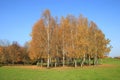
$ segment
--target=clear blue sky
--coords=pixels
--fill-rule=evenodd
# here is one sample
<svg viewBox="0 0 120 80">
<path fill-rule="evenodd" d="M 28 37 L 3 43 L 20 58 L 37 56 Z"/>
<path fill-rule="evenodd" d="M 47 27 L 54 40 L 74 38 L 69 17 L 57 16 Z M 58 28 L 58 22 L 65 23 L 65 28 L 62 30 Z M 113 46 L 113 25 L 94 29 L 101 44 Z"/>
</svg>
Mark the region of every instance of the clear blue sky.
<svg viewBox="0 0 120 80">
<path fill-rule="evenodd" d="M 110 56 L 120 56 L 120 0 L 0 0 L 0 39 L 6 39 L 12 42 L 13 41 L 17 41 L 22 45 L 27 41 L 31 40 L 30 34 L 32 30 L 32 27 L 36 21 L 40 18 L 41 14 L 45 9 L 49 9 L 51 12 L 53 16 L 65 16 L 68 14 L 72 14 L 76 16 L 79 16 L 79 14 L 82 14 L 90 20 L 94 21 L 103 32 L 105 33 L 107 39 L 108 37 L 111 41 L 111 45 L 113 46 Z"/>
</svg>

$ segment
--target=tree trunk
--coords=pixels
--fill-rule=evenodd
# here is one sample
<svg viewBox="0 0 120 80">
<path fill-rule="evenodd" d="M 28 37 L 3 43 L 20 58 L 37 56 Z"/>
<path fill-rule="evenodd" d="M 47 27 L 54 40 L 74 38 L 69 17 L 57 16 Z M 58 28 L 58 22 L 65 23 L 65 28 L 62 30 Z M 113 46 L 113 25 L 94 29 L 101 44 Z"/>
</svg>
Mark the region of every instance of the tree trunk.
<svg viewBox="0 0 120 80">
<path fill-rule="evenodd" d="M 50 62 L 49 55 L 48 53 L 48 57 L 47 60 L 48 58 L 47 63 L 47 68 L 49 68 Z"/>
<path fill-rule="evenodd" d="M 65 58 L 63 53 L 63 68 L 65 64 Z"/>
<path fill-rule="evenodd" d="M 90 60 L 91 62 L 90 58 L 90 54 L 88 59 L 89 61 L 88 60 L 89 67 L 91 65 Z"/>
<path fill-rule="evenodd" d="M 81 63 L 81 67 L 82 67 L 85 61 L 85 55 L 84 53 L 83 59 Z"/>
<path fill-rule="evenodd" d="M 76 69 L 77 65 L 77 61 L 78 60 L 74 59 L 75 67 Z"/>
<path fill-rule="evenodd" d="M 93 57 L 93 65 L 95 65 L 95 59 Z"/>
<path fill-rule="evenodd" d="M 41 68 L 43 64 L 43 60 L 41 58 Z"/>
<path fill-rule="evenodd" d="M 64 68 L 65 62 L 65 56 L 64 45 L 65 45 L 64 42 L 64 36 L 65 38 L 64 34 L 64 30 L 63 29 L 62 39 L 63 37 L 62 41 L 63 49 L 62 54 L 63 52 L 63 61 L 62 62 Z"/>
<path fill-rule="evenodd" d="M 15 64 L 15 60 L 13 58 L 12 64 L 14 65 Z"/>
<path fill-rule="evenodd" d="M 96 65 L 98 65 L 98 57 L 96 55 Z"/>
<path fill-rule="evenodd" d="M 15 64 L 13 60 L 12 64 L 14 65 Z"/>
<path fill-rule="evenodd" d="M 93 61 L 93 62 L 94 67 L 97 63 L 97 55 L 95 55 Z"/>
<path fill-rule="evenodd" d="M 55 57 L 55 68 L 57 65 L 57 61 Z"/>
<path fill-rule="evenodd" d="M 57 57 L 55 57 L 55 68 L 57 65 Z M 58 56 L 58 47 L 56 43 L 56 52 Z"/>
</svg>

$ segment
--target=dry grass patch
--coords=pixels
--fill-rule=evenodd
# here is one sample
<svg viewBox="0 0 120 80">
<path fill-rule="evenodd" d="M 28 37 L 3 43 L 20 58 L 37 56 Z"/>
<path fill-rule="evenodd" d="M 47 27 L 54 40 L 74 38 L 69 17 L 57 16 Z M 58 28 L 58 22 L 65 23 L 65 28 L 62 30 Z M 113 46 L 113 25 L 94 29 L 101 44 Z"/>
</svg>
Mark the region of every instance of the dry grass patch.
<svg viewBox="0 0 120 80">
<path fill-rule="evenodd" d="M 70 67 L 66 66 L 62 67 L 53 67 L 48 69 L 51 69 L 61 71 L 73 69 L 85 69 L 98 68 L 107 68 L 116 67 L 118 65 L 108 64 L 103 64 L 94 66 L 93 65 L 89 66 L 85 66 L 81 67 L 79 66 L 75 68 L 76 67 Z M 27 65 L 29 66 L 26 65 L 22 66 L 24 65 L 20 65 L 16 66 L 3 66 L 6 68 L 20 68 L 27 69 L 31 69 L 35 70 L 33 69 L 42 70 L 49 70 L 45 67 L 39 67 L 35 65 Z"/>
</svg>

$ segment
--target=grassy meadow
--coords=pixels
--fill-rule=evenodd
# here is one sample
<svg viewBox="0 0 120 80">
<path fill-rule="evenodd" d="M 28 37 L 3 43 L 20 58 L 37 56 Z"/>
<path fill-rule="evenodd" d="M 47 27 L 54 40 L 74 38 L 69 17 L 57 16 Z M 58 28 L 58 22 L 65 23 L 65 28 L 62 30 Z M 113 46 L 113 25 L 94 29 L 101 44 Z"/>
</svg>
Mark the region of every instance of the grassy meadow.
<svg viewBox="0 0 120 80">
<path fill-rule="evenodd" d="M 94 66 L 89 66 L 91 67 L 84 66 L 83 68 L 79 67 L 75 68 L 73 67 L 67 67 L 61 68 L 63 67 L 57 68 L 53 68 L 49 69 L 43 68 L 42 69 L 37 67 L 37 69 L 34 65 L 34 67 L 30 66 L 32 67 L 26 67 L 22 66 L 24 67 L 16 66 L 6 66 L 0 67 L 0 80 L 120 80 L 120 60 L 116 59 L 106 59 L 102 60 L 103 64 L 102 65 Z"/>
</svg>

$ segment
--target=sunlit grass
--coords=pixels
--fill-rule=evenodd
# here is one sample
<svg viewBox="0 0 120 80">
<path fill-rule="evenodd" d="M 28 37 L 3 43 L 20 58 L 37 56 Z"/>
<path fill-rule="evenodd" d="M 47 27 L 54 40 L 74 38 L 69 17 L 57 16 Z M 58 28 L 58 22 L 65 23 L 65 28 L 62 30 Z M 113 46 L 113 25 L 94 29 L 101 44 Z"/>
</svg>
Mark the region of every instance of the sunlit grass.
<svg viewBox="0 0 120 80">
<path fill-rule="evenodd" d="M 104 63 L 102 67 L 102 65 L 93 67 L 94 66 L 89 67 L 85 67 L 81 68 L 80 67 L 76 68 L 61 68 L 55 69 L 57 68 L 47 69 L 33 69 L 27 68 L 29 69 L 24 68 L 14 67 L 0 67 L 0 80 L 119 80 L 120 78 L 120 60 L 114 59 L 104 59 L 102 62 Z M 105 64 L 107 65 L 104 65 Z"/>
</svg>

